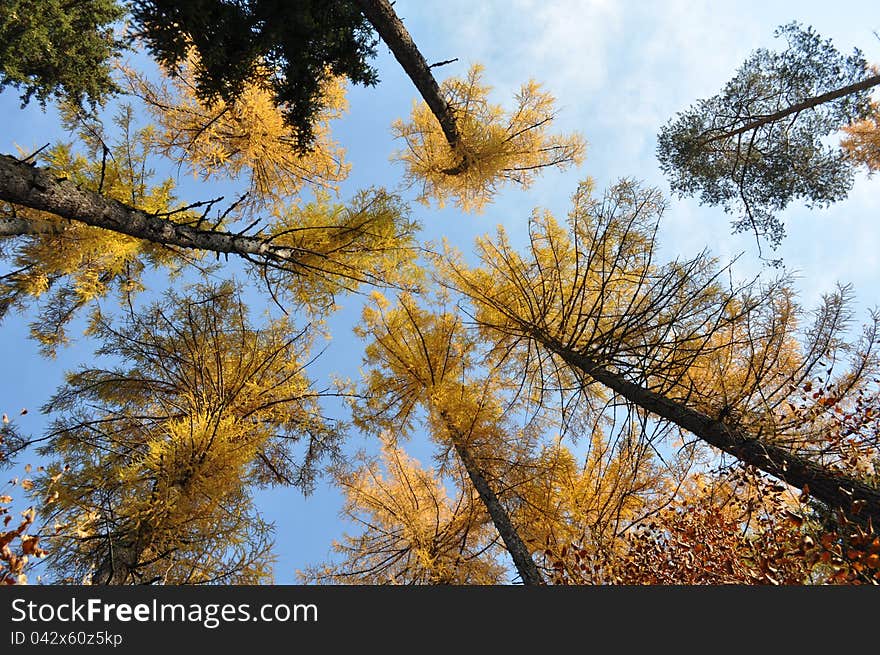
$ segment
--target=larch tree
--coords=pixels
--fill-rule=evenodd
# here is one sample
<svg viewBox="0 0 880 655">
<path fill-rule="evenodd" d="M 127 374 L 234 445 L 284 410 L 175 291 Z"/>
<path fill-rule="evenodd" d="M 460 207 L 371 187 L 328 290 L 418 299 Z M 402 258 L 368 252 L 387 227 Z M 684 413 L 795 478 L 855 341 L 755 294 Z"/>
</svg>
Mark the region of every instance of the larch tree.
<svg viewBox="0 0 880 655">
<path fill-rule="evenodd" d="M 368 459 L 355 469 L 344 469 L 336 476 L 348 499 L 343 514 L 364 528 L 360 534 L 348 535 L 334 547 L 341 560 L 310 568 L 305 579 L 319 581 L 410 584 L 437 581 L 460 584 L 488 579 L 485 572 L 494 571 L 500 552 L 507 551 L 523 584 L 544 584 L 553 578 L 552 549 L 579 539 L 589 539 L 594 548 L 610 551 L 628 528 L 670 501 L 688 469 L 686 458 L 670 456 L 671 462 L 661 466 L 652 454 L 656 437 L 635 412 L 616 411 L 616 420 L 609 420 L 609 411 L 566 417 L 567 431 L 588 441 L 583 465 L 553 430 L 563 429 L 556 411 L 529 413 L 540 405 L 532 398 L 517 396 L 518 381 L 503 369 L 484 368 L 485 344 L 441 303 L 427 308 L 405 295 L 393 307 L 379 297 L 376 307 L 365 309 L 361 333 L 370 339 L 366 349 L 364 379 L 357 392 L 353 417 L 360 429 L 379 438 L 383 447 L 382 463 Z M 403 450 L 407 441 L 425 427 L 437 449 L 437 471 L 418 470 Z M 445 492 L 446 483 L 458 491 L 451 498 Z M 517 426 L 513 416 L 527 417 Z"/>
<path fill-rule="evenodd" d="M 425 104 L 414 106 L 410 124 L 397 122 L 394 129 L 405 141 L 408 149 L 403 155 L 410 176 L 424 183 L 423 197 L 431 196 L 439 200 L 451 195 L 462 208 L 479 207 L 494 193 L 495 185 L 513 182 L 527 188 L 539 170 L 550 167 L 565 168 L 582 160 L 585 143 L 579 135 L 552 136 L 546 132 L 555 117 L 554 98 L 533 81 L 524 84 L 516 97 L 517 107 L 506 114 L 487 100 L 488 88 L 480 83 L 481 66 L 472 66 L 465 80 L 452 79 L 439 85 L 430 69 L 452 62 L 456 59 L 428 64 L 401 20 L 388 0 L 356 0 L 363 13 L 416 87 Z"/>
<path fill-rule="evenodd" d="M 110 368 L 84 367 L 68 375 L 67 383 L 49 401 L 45 409 L 58 415 L 40 449 L 52 462 L 35 482 L 39 494 L 55 493 L 49 510 L 46 541 L 52 544 L 50 567 L 60 580 L 101 584 L 152 583 L 255 583 L 265 579 L 271 559 L 271 526 L 261 520 L 251 501 L 252 489 L 267 485 L 288 485 L 310 490 L 319 460 L 335 455 L 340 435 L 335 423 L 322 418 L 317 392 L 304 372 L 312 336 L 308 330 L 293 331 L 286 318 L 253 328 L 239 291 L 230 283 L 196 286 L 181 294 L 169 291 L 163 300 L 115 321 L 99 313 L 92 317 L 90 332 L 100 344 L 96 354 L 120 359 L 123 364 Z"/>
<path fill-rule="evenodd" d="M 54 354 L 58 346 L 68 342 L 67 326 L 79 310 L 98 299 L 113 293 L 123 299 L 132 297 L 142 286 L 142 275 L 151 268 L 177 270 L 188 261 L 185 254 L 111 231 L 65 220 L 54 214 L 4 202 L 0 222 L 3 238 L 3 255 L 11 269 L 0 278 L 0 317 L 37 303 L 39 310 L 30 330 L 47 354 Z M 103 127 L 94 121 L 80 126 L 85 152 L 76 152 L 66 143 L 48 149 L 44 156 L 53 171 L 53 180 L 63 179 L 80 192 L 93 188 L 105 202 L 127 202 L 152 215 L 170 212 L 174 198 L 172 181 L 152 179 L 147 162 L 152 149 L 151 130 L 134 128 L 132 111 L 124 109 L 115 118 L 124 138 L 104 151 Z M 68 104 L 66 117 L 71 128 L 76 121 L 77 109 Z M 181 224 L 195 217 L 184 211 L 173 215 Z"/>
<path fill-rule="evenodd" d="M 548 214 L 536 213 L 530 222 L 531 243 L 524 254 L 517 253 L 501 231 L 495 239 L 481 238 L 476 246 L 480 264 L 469 268 L 452 251 L 443 258 L 448 285 L 464 293 L 472 304 L 475 320 L 500 357 L 519 366 L 525 386 L 542 386 L 564 369 L 577 377 L 587 403 L 595 388 L 603 389 L 750 466 L 770 474 L 857 521 L 880 521 L 880 487 L 843 463 L 840 450 L 827 447 L 826 424 L 857 402 L 860 394 L 869 393 L 878 367 L 878 319 L 876 315 L 856 340 L 845 338 L 851 319 L 849 290 L 827 296 L 809 324 L 782 281 L 768 285 L 724 283 L 724 271 L 704 253 L 688 261 L 654 262 L 656 228 L 665 204 L 657 192 L 626 181 L 611 187 L 601 199 L 594 198 L 589 183 L 576 192 L 567 230 Z M 877 448 L 877 436 L 866 435 L 868 450 Z"/>
<path fill-rule="evenodd" d="M 481 376 L 474 370 L 475 344 L 463 333 L 460 316 L 442 308 L 432 313 L 421 306 L 410 296 L 402 295 L 395 306 L 389 307 L 383 298 L 377 297 L 377 307 L 366 307 L 360 334 L 371 339 L 365 349 L 366 371 L 362 394 L 366 400 L 354 406 L 354 423 L 366 431 L 386 430 L 400 438 L 411 435 L 422 414 L 433 440 L 452 452 L 476 491 L 507 550 L 524 584 L 541 584 L 543 579 L 500 494 L 501 486 L 511 486 L 508 472 L 518 471 L 527 452 L 530 434 L 528 429 L 516 430 L 505 422 L 503 391 L 498 377 Z"/>
<path fill-rule="evenodd" d="M 737 215 L 732 224 L 735 232 L 754 231 L 759 244 L 763 238 L 775 248 L 784 236 L 783 221 L 776 215 L 797 199 L 814 206 L 823 206 L 845 198 L 853 182 L 853 162 L 845 150 L 827 145 L 825 138 L 870 116 L 870 90 L 880 84 L 880 75 L 870 69 L 860 50 L 846 56 L 811 28 L 792 23 L 778 28 L 777 35 L 785 38 L 789 46 L 781 52 L 759 49 L 752 53 L 718 95 L 701 100 L 669 121 L 658 135 L 657 157 L 674 191 L 682 196 L 698 196 L 702 203 L 719 206 Z"/>
</svg>

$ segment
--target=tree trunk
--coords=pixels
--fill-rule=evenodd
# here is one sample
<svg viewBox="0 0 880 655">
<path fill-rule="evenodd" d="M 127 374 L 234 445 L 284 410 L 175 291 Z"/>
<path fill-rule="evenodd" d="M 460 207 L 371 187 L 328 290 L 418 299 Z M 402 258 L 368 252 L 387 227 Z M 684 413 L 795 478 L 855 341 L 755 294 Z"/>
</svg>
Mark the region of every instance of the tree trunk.
<svg viewBox="0 0 880 655">
<path fill-rule="evenodd" d="M 740 127 L 709 138 L 702 141 L 703 146 L 716 141 L 737 136 L 771 123 L 775 122 L 788 116 L 850 94 L 869 89 L 880 84 L 880 75 L 875 75 L 853 84 L 824 94 L 806 99 L 776 113 L 756 119 Z"/>
<path fill-rule="evenodd" d="M 544 581 L 529 551 L 513 525 L 507 512 L 488 482 L 464 441 L 463 435 L 455 428 L 445 413 L 441 413 L 450 435 L 455 450 L 461 460 L 470 479 L 487 509 L 491 518 L 511 557 L 524 585 L 543 585 Z"/>
<path fill-rule="evenodd" d="M 92 585 L 122 585 L 129 584 L 132 571 L 137 567 L 139 556 L 139 550 L 135 544 L 124 546 L 111 544 L 107 553 L 92 576 Z"/>
<path fill-rule="evenodd" d="M 151 541 L 151 526 L 145 522 L 141 522 L 135 530 L 118 533 L 110 533 L 107 537 L 108 545 L 106 553 L 97 564 L 91 580 L 93 585 L 109 586 L 134 584 L 133 575 L 141 564 L 141 557 Z"/>
<path fill-rule="evenodd" d="M 670 399 L 631 382 L 595 363 L 590 357 L 577 353 L 550 339 L 539 339 L 540 343 L 563 359 L 567 364 L 591 377 L 634 404 L 667 420 L 690 432 L 707 443 L 735 457 L 745 464 L 753 466 L 797 488 L 806 490 L 809 495 L 823 502 L 833 509 L 839 508 L 852 520 L 862 522 L 869 517 L 875 526 L 880 525 L 880 490 L 842 473 L 837 473 L 775 445 L 688 407 L 678 401 Z M 864 502 L 864 507 L 859 511 L 854 511 L 853 501 Z"/>
<path fill-rule="evenodd" d="M 387 0 L 357 0 L 365 17 L 373 26 L 408 75 L 438 121 L 450 147 L 454 150 L 460 141 L 460 137 L 454 112 L 440 92 L 440 88 L 427 63 L 399 18 Z"/>
<path fill-rule="evenodd" d="M 136 209 L 92 191 L 80 188 L 72 182 L 56 177 L 46 169 L 38 168 L 7 155 L 0 154 L 0 200 L 53 214 L 71 220 L 163 245 L 257 258 L 271 265 L 287 269 L 296 269 L 301 265 L 298 259 L 300 254 L 296 249 L 274 245 L 260 238 L 202 229 L 182 224 Z M 41 225 L 21 219 L 5 218 L 0 223 L 0 234 L 7 237 L 16 234 L 32 234 L 46 231 Z"/>
</svg>

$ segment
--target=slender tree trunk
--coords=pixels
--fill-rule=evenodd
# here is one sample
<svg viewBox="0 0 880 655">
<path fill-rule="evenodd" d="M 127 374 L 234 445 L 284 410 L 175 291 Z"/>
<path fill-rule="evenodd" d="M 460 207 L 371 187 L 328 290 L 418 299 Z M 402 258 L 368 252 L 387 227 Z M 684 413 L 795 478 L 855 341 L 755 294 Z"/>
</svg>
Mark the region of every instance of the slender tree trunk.
<svg viewBox="0 0 880 655">
<path fill-rule="evenodd" d="M 151 541 L 152 528 L 147 522 L 143 522 L 131 532 L 118 534 L 110 533 L 107 537 L 108 545 L 106 554 L 97 564 L 91 580 L 93 585 L 119 585 L 134 584 L 133 575 L 141 563 L 141 557 Z"/>
<path fill-rule="evenodd" d="M 442 95 L 438 84 L 431 71 L 429 66 L 391 5 L 387 0 L 357 0 L 365 17 L 371 23 L 409 77 L 439 123 L 449 145 L 455 151 L 461 140 L 454 111 Z M 443 171 L 450 175 L 458 175 L 467 170 L 469 163 L 465 156 L 455 167 Z"/>
<path fill-rule="evenodd" d="M 92 585 L 122 585 L 131 583 L 131 573 L 137 566 L 141 549 L 135 543 L 124 546 L 120 544 L 111 544 L 108 552 L 99 564 L 97 569 L 92 576 Z"/>
<path fill-rule="evenodd" d="M 754 120 L 738 128 L 711 137 L 702 141 L 704 145 L 720 140 L 734 137 L 758 128 L 764 125 L 772 123 L 791 115 L 850 94 L 869 89 L 880 84 L 880 75 L 875 75 L 853 84 L 824 94 L 806 99 L 778 112 Z"/>
<path fill-rule="evenodd" d="M 445 413 L 440 413 L 446 424 L 455 450 L 461 460 L 470 479 L 487 509 L 491 518 L 511 557 L 524 585 L 543 585 L 544 581 L 529 551 L 513 525 L 509 515 L 488 482 L 464 441 L 463 435 L 455 428 Z"/>
<path fill-rule="evenodd" d="M 597 364 L 590 358 L 549 339 L 538 339 L 544 346 L 555 353 L 571 366 L 601 383 L 632 403 L 669 421 L 690 432 L 707 443 L 735 457 L 745 464 L 753 466 L 797 488 L 808 489 L 808 494 L 834 508 L 839 508 L 855 521 L 863 522 L 869 517 L 874 525 L 880 525 L 880 490 L 844 474 L 835 472 L 748 433 L 631 382 Z M 858 512 L 853 512 L 853 501 L 861 501 L 865 506 Z"/>
</svg>

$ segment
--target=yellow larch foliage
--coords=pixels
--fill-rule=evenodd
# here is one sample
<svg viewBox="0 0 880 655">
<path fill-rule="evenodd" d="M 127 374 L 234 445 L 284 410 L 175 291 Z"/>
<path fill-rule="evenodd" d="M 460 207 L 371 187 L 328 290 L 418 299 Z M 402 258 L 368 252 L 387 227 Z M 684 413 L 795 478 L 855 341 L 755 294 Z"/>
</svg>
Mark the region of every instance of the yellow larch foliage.
<svg viewBox="0 0 880 655">
<path fill-rule="evenodd" d="M 434 200 L 441 206 L 451 198 L 463 211 L 480 211 L 504 185 L 512 183 L 528 189 L 542 169 L 549 167 L 565 168 L 582 163 L 585 147 L 584 139 L 577 134 L 557 135 L 548 132 L 556 113 L 555 98 L 534 81 L 524 84 L 515 98 L 515 107 L 509 111 L 489 101 L 490 87 L 482 82 L 483 66 L 473 65 L 464 79 L 452 78 L 442 82 L 441 91 L 454 113 L 460 140 L 453 150 L 435 117 L 425 103 L 415 102 L 409 122 L 397 119 L 392 126 L 394 134 L 405 141 L 407 148 L 394 156 L 405 163 L 407 181 L 421 188 L 419 198 L 424 203 Z"/>
<path fill-rule="evenodd" d="M 590 437 L 590 444 L 583 462 L 579 464 L 571 450 L 558 441 L 543 448 L 536 459 L 533 468 L 541 473 L 529 478 L 517 488 L 517 494 L 522 500 L 517 506 L 516 518 L 524 538 L 532 547 L 538 558 L 548 549 L 554 552 L 567 544 L 584 543 L 594 552 L 619 548 L 619 537 L 631 525 L 636 523 L 675 495 L 677 471 L 673 468 L 659 466 L 649 452 L 649 447 L 636 437 L 614 443 L 600 431 L 596 430 Z"/>
<path fill-rule="evenodd" d="M 441 296 L 433 306 L 422 305 L 412 294 L 400 294 L 394 306 L 376 292 L 374 305 L 364 307 L 362 322 L 356 332 L 366 339 L 362 400 L 354 403 L 353 422 L 365 432 L 387 431 L 402 439 L 408 437 L 423 424 L 435 442 L 455 460 L 456 456 L 450 450 L 452 442 L 457 441 L 457 447 L 466 448 L 479 461 L 487 476 L 502 476 L 517 462 L 522 462 L 536 439 L 536 426 L 517 426 L 507 420 L 524 400 L 514 398 L 519 381 L 480 369 L 481 363 L 487 363 L 475 335 L 464 327 L 461 315 L 446 307 Z"/>
<path fill-rule="evenodd" d="M 355 412 L 355 423 L 365 431 L 374 432 L 377 428 L 389 430 L 398 435 L 408 435 L 413 428 L 416 408 L 420 406 L 430 408 L 438 404 L 445 405 L 444 394 L 451 393 L 451 385 L 461 382 L 461 377 L 469 365 L 473 344 L 468 342 L 462 328 L 460 316 L 448 311 L 431 311 L 423 307 L 410 294 L 401 294 L 396 304 L 391 306 L 381 293 L 376 292 L 372 295 L 374 303 L 363 308 L 361 325 L 356 328 L 356 335 L 370 339 L 365 350 L 365 359 L 370 368 L 364 372 L 365 399 Z"/>
<path fill-rule="evenodd" d="M 529 379 L 543 381 L 530 387 L 540 388 L 553 378 L 561 388 L 573 383 L 563 367 L 548 367 L 546 358 L 534 357 L 531 351 L 513 346 L 521 342 L 518 325 L 525 319 L 548 336 L 575 349 L 590 344 L 609 355 L 644 341 L 652 325 L 639 326 L 632 318 L 648 311 L 656 301 L 649 284 L 658 272 L 650 254 L 657 220 L 665 205 L 657 191 L 641 189 L 629 179 L 618 183 L 602 198 L 594 198 L 591 179 L 582 183 L 573 197 L 573 204 L 566 226 L 547 211 L 534 210 L 529 221 L 529 240 L 525 252 L 519 252 L 502 226 L 495 235 L 478 237 L 475 249 L 481 265 L 474 267 L 465 265 L 460 254 L 450 248 L 436 262 L 446 283 L 471 297 L 482 334 L 496 345 L 495 354 L 510 361 L 517 359 Z M 594 388 L 597 398 L 603 393 Z"/>
<path fill-rule="evenodd" d="M 334 202 L 327 192 L 317 192 L 312 202 L 279 207 L 273 220 L 261 235 L 267 242 L 279 247 L 289 248 L 296 253 L 296 262 L 275 270 L 268 268 L 260 270 L 261 277 L 278 293 L 313 315 L 334 309 L 336 296 L 363 286 L 394 287 L 417 290 L 424 274 L 415 260 L 418 249 L 415 242 L 418 223 L 411 218 L 409 209 L 399 197 L 378 187 L 359 191 L 346 203 Z"/>
<path fill-rule="evenodd" d="M 186 549 L 179 544 L 193 534 L 193 524 L 200 523 L 217 532 L 217 543 L 222 546 L 223 532 L 229 538 L 229 518 L 224 518 L 237 503 L 247 505 L 242 489 L 263 442 L 257 435 L 249 434 L 252 427 L 230 416 L 195 413 L 181 418 L 168 420 L 140 447 L 145 454 L 119 467 L 113 484 L 143 490 L 116 507 L 116 511 L 132 518 L 144 547 L 139 559 L 147 562 L 170 549 L 177 552 L 173 560 L 165 559 L 171 575 L 177 575 L 184 566 L 194 566 L 194 571 L 203 568 L 198 563 L 201 553 L 186 554 Z M 153 481 L 148 494 L 143 487 L 144 478 Z M 198 581 L 197 574 L 191 581 Z"/>
<path fill-rule="evenodd" d="M 23 309 L 28 303 L 39 302 L 39 318 L 32 323 L 31 330 L 45 354 L 54 355 L 57 347 L 67 342 L 66 326 L 80 308 L 115 291 L 123 301 L 142 289 L 141 276 L 148 267 L 165 267 L 174 272 L 187 258 L 174 250 L 108 230 L 94 227 L 28 208 L 2 205 L 0 212 L 30 220 L 35 227 L 33 234 L 9 237 L 0 240 L 9 244 L 0 253 L 10 263 L 12 271 L 0 280 L 0 316 L 13 308 Z M 42 157 L 55 175 L 151 214 L 167 215 L 170 221 L 183 222 L 194 220 L 191 211 L 171 211 L 176 202 L 173 180 L 153 181 L 148 161 L 153 152 L 155 132 L 148 126 L 140 129 L 134 129 L 131 107 L 122 108 L 115 120 L 123 137 L 102 156 L 101 152 L 109 138 L 100 133 L 102 127 L 96 122 L 89 124 L 79 122 L 74 108 L 65 105 L 61 111 L 69 128 L 79 130 L 87 154 L 76 154 L 69 145 L 56 145 Z"/>
<path fill-rule="evenodd" d="M 348 584 L 495 584 L 504 580 L 505 570 L 496 559 L 499 550 L 492 542 L 493 535 L 483 507 L 474 493 L 462 492 L 451 498 L 436 471 L 423 469 L 418 461 L 406 455 L 389 433 L 383 433 L 380 460 L 366 460 L 355 470 L 337 474 L 337 481 L 343 488 L 346 498 L 343 514 L 364 527 L 363 532 L 334 543 L 334 550 L 345 558 L 341 562 L 310 568 L 300 576 L 308 581 Z"/>
<path fill-rule="evenodd" d="M 269 574 L 271 529 L 253 508 L 251 489 L 278 484 L 311 489 L 317 460 L 336 448 L 337 430 L 323 419 L 305 369 L 312 335 L 278 319 L 259 329 L 252 328 L 237 288 L 228 284 L 195 286 L 186 297 L 173 293 L 119 325 L 96 314 L 89 330 L 101 342 L 100 353 L 122 358 L 126 367 L 109 370 L 87 367 L 69 375 L 66 384 L 49 402 L 60 414 L 52 440 L 43 452 L 56 460 L 37 484 L 40 494 L 50 477 L 66 465 L 69 469 L 57 487 L 54 516 L 63 527 L 50 538 L 56 552 L 51 567 L 60 574 L 79 581 L 93 569 L 99 576 L 113 558 L 117 584 L 154 580 L 172 584 L 218 581 L 248 583 L 264 581 Z M 107 535 L 95 541 L 95 532 Z"/>
<path fill-rule="evenodd" d="M 344 160 L 344 150 L 330 137 L 330 121 L 342 116 L 347 108 L 344 79 L 331 76 L 323 86 L 322 110 L 314 125 L 314 142 L 306 153 L 296 148 L 296 136 L 284 122 L 283 111 L 276 104 L 266 79 L 270 71 L 257 71 L 234 103 L 228 104 L 220 99 L 209 103 L 199 98 L 195 91 L 196 56 L 193 52 L 174 74 L 156 85 L 132 69 L 122 68 L 124 78 L 133 93 L 143 99 L 159 126 L 158 140 L 162 153 L 179 163 L 185 164 L 197 178 L 205 179 L 238 179 L 246 175 L 248 196 L 240 206 L 257 208 L 289 202 L 305 188 L 333 190 L 347 177 L 350 167 Z"/>
<path fill-rule="evenodd" d="M 790 394 L 790 386 L 803 362 L 802 348 L 796 337 L 799 326 L 798 308 L 792 291 L 785 287 L 777 287 L 766 297 L 735 299 L 728 302 L 722 320 L 710 331 L 695 334 L 693 339 L 681 339 L 669 352 L 663 366 L 663 380 L 658 384 L 663 393 L 671 397 L 687 398 L 690 405 L 710 415 L 724 414 L 728 421 L 736 421 L 771 438 L 778 422 L 770 408 L 778 404 Z"/>
<path fill-rule="evenodd" d="M 840 143 L 850 158 L 859 163 L 866 166 L 870 173 L 880 170 L 880 102 L 871 102 L 871 113 L 867 118 L 842 128 L 846 136 Z"/>
</svg>

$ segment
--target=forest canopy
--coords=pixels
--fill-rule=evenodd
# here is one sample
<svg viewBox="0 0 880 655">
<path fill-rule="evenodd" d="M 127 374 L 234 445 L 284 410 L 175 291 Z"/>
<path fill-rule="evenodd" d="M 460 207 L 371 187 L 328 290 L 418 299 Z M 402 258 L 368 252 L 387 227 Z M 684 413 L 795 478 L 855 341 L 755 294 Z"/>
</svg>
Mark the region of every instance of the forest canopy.
<svg viewBox="0 0 880 655">
<path fill-rule="evenodd" d="M 705 99 L 669 72 L 661 97 L 667 114 L 614 101 L 644 73 L 627 58 L 604 80 L 610 100 L 587 94 L 585 63 L 568 63 L 569 87 L 544 39 L 544 61 L 499 57 L 467 35 L 483 26 L 476 15 L 457 23 L 438 8 L 376 0 L 289 3 L 266 0 L 13 2 L 0 7 L 0 102 L 10 117 L 0 152 L 0 315 L 11 362 L 3 381 L 0 463 L 11 479 L 0 491 L 0 581 L 7 584 L 188 585 L 277 583 L 462 585 L 709 584 L 880 584 L 880 315 L 876 306 L 877 262 L 863 257 L 860 284 L 833 274 L 879 238 L 872 217 L 878 207 L 878 70 L 866 52 L 876 44 L 855 28 L 856 48 L 825 35 L 822 21 L 750 25 L 755 48 L 724 54 L 730 70 L 710 72 L 721 92 Z M 671 53 L 663 61 L 684 70 L 698 63 Z M 39 115 L 39 136 L 22 127 Z M 536 25 L 552 20 L 536 8 Z"/>
</svg>

